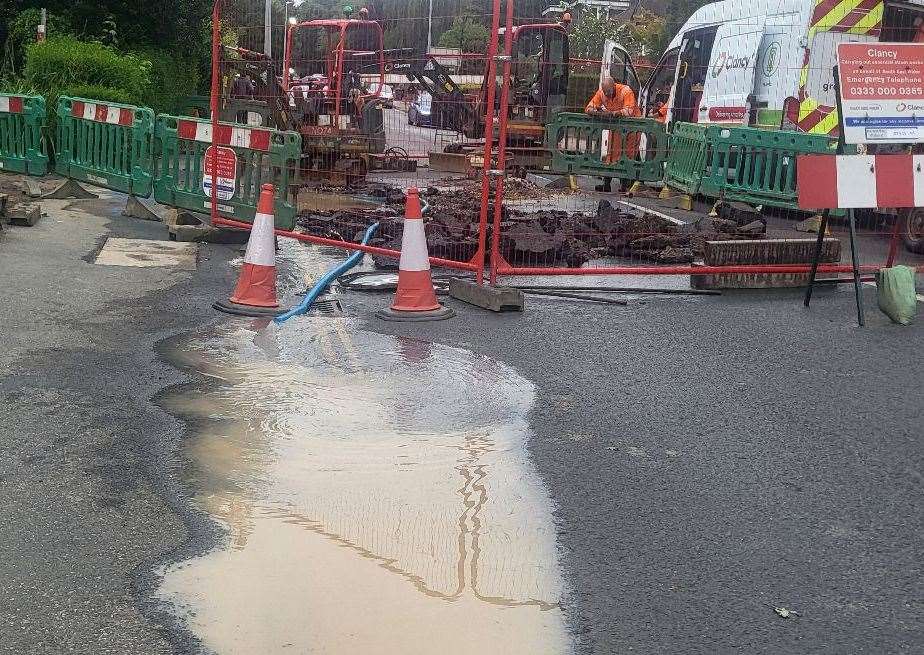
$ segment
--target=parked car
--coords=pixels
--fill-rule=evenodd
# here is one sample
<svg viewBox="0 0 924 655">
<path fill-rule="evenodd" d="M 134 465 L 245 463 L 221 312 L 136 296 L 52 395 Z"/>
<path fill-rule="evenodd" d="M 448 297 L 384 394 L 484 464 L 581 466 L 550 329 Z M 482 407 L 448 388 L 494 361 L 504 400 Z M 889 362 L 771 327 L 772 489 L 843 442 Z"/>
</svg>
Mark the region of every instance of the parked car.
<svg viewBox="0 0 924 655">
<path fill-rule="evenodd" d="M 432 97 L 429 93 L 424 91 L 419 93 L 416 100 L 409 105 L 408 114 L 408 124 L 416 126 L 432 126 L 432 110 L 433 104 Z"/>
<path fill-rule="evenodd" d="M 382 106 L 386 108 L 394 108 L 394 92 L 391 86 L 387 84 L 381 84 L 381 90 L 379 90 L 379 82 L 374 82 L 369 85 L 368 90 L 369 94 L 378 96 L 381 100 Z"/>
</svg>

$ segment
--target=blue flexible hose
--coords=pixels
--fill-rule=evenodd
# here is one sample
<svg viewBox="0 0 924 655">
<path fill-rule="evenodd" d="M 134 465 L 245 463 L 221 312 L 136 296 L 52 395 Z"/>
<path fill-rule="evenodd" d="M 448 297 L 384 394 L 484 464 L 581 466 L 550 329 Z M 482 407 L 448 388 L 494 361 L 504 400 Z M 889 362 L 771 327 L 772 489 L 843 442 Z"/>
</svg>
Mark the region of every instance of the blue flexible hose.
<svg viewBox="0 0 924 655">
<path fill-rule="evenodd" d="M 359 263 L 365 254 L 358 250 L 346 260 L 326 273 L 309 292 L 298 306 L 287 312 L 273 319 L 277 326 L 292 317 L 306 313 L 314 302 L 327 288 L 332 282 Z M 380 224 L 376 222 L 368 228 L 361 243 L 367 246 Z"/>
</svg>

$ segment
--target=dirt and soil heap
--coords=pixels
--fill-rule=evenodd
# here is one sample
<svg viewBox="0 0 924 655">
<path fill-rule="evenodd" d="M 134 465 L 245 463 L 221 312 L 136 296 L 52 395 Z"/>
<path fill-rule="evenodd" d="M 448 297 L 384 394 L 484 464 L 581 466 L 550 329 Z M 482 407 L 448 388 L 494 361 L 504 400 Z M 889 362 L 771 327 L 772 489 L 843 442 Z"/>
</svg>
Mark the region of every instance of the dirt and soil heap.
<svg viewBox="0 0 924 655">
<path fill-rule="evenodd" d="M 688 263 L 702 255 L 704 241 L 758 238 L 765 232 L 765 222 L 751 219 L 746 226 L 730 217 L 709 219 L 686 225 L 676 223 L 656 213 L 627 207 L 602 200 L 594 214 L 549 210 L 528 212 L 504 206 L 501 223 L 500 252 L 506 261 L 516 266 L 581 266 L 592 260 L 611 257 L 664 264 Z M 467 262 L 477 253 L 481 202 L 481 182 L 454 181 L 453 186 L 433 186 L 420 191 L 424 201 L 428 248 L 430 256 Z M 378 221 L 380 226 L 373 244 L 400 251 L 403 226 L 404 194 L 400 189 L 377 187 L 368 191 L 382 200 L 381 206 L 375 209 L 351 210 L 299 216 L 301 230 L 315 235 L 357 242 L 371 223 Z M 505 200 L 546 200 L 557 194 L 520 180 L 506 180 Z M 383 266 L 395 266 L 394 260 L 375 258 Z M 491 243 L 491 224 L 494 214 L 489 214 L 487 244 Z M 753 217 L 742 212 L 740 220 Z"/>
</svg>

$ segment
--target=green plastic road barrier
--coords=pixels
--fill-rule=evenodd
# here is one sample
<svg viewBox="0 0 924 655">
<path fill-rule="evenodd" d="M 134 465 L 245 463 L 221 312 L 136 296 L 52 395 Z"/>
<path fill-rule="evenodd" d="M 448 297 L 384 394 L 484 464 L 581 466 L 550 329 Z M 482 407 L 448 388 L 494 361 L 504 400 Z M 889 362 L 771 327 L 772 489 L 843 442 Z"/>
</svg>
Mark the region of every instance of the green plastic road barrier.
<svg viewBox="0 0 924 655">
<path fill-rule="evenodd" d="M 66 177 L 141 197 L 150 197 L 153 187 L 154 158 L 153 154 L 154 114 L 151 109 L 61 96 L 58 103 L 55 171 Z"/>
<path fill-rule="evenodd" d="M 44 175 L 48 169 L 48 157 L 42 145 L 42 129 L 45 125 L 46 109 L 44 98 L 37 96 L 14 95 L 0 94 L 0 170 L 37 175 Z"/>
<path fill-rule="evenodd" d="M 788 131 L 769 131 L 756 128 L 711 126 L 707 128 L 706 141 L 709 149 L 699 193 L 707 196 L 740 201 L 756 205 L 767 205 L 798 210 L 796 179 L 796 155 L 834 153 L 838 141 L 825 135 L 807 134 Z"/>
<path fill-rule="evenodd" d="M 545 146 L 552 154 L 551 172 L 567 174 L 582 174 L 607 177 L 615 177 L 623 180 L 660 181 L 663 175 L 663 166 L 668 154 L 668 137 L 663 125 L 654 119 L 632 118 L 603 118 L 581 113 L 559 112 L 546 127 Z M 609 143 L 618 142 L 619 159 L 608 162 L 611 146 L 604 146 L 604 133 L 608 133 Z"/>
<path fill-rule="evenodd" d="M 670 187 L 694 196 L 700 192 L 700 185 L 705 172 L 707 157 L 707 129 L 705 125 L 686 123 L 676 123 L 671 134 L 670 151 L 665 165 L 664 176 L 665 183 Z"/>
<path fill-rule="evenodd" d="M 187 96 L 180 104 L 179 108 L 184 114 L 204 119 L 210 117 L 211 109 L 209 96 Z"/>
<path fill-rule="evenodd" d="M 253 223 L 262 183 L 273 183 L 277 190 L 274 216 L 276 229 L 293 230 L 295 225 L 297 181 L 296 177 L 301 153 L 301 137 L 298 133 L 230 123 L 220 123 L 216 141 L 219 147 L 218 156 L 209 158 L 217 160 L 217 201 L 219 214 L 226 218 Z M 212 142 L 212 125 L 210 121 L 191 118 L 160 115 L 156 122 L 155 137 L 161 154 L 158 160 L 154 191 L 155 199 L 162 204 L 201 213 L 211 211 L 211 169 L 206 169 L 205 155 Z"/>
</svg>

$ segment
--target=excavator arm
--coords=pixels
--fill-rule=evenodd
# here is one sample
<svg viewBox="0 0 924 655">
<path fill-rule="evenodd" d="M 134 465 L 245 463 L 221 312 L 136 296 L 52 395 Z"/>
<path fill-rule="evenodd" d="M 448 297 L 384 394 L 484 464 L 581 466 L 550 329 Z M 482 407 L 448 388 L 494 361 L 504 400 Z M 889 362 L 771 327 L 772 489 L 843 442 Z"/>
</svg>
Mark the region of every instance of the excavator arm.
<svg viewBox="0 0 924 655">
<path fill-rule="evenodd" d="M 402 73 L 411 81 L 415 82 L 431 95 L 439 126 L 463 132 L 478 118 L 474 104 L 468 99 L 446 69 L 436 58 L 430 55 L 421 56 L 392 63 L 391 70 L 396 73 Z"/>
</svg>

